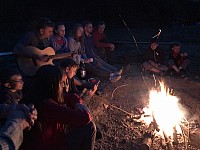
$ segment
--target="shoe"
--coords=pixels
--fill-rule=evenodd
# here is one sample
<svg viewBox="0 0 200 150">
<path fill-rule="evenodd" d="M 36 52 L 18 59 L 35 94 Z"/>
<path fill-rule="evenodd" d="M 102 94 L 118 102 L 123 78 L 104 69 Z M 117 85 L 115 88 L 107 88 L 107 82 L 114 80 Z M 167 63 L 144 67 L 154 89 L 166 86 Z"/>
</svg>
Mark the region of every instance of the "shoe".
<svg viewBox="0 0 200 150">
<path fill-rule="evenodd" d="M 121 75 L 115 74 L 109 77 L 111 78 L 109 80 L 112 82 L 110 83 L 114 83 L 120 80 L 121 79 Z"/>
<path fill-rule="evenodd" d="M 186 76 L 184 72 L 180 71 L 181 72 L 177 72 L 177 77 L 184 78 Z"/>
</svg>

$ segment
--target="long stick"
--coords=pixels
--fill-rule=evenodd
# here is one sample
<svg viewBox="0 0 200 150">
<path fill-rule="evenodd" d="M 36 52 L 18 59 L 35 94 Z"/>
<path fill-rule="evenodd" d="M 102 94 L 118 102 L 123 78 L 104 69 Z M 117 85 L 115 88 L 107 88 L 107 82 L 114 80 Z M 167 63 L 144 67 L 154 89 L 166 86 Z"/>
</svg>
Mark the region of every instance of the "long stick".
<svg viewBox="0 0 200 150">
<path fill-rule="evenodd" d="M 139 48 L 138 50 L 138 45 L 134 35 L 132 33 L 130 29 L 126 23 L 120 13 L 119 16 L 121 19 L 126 28 L 131 35 L 133 39 L 136 46 L 138 52 L 140 53 Z"/>
<path fill-rule="evenodd" d="M 135 117 L 135 115 L 124 110 L 118 107 L 111 104 L 109 104 L 109 106 L 119 110 L 131 116 Z"/>
</svg>

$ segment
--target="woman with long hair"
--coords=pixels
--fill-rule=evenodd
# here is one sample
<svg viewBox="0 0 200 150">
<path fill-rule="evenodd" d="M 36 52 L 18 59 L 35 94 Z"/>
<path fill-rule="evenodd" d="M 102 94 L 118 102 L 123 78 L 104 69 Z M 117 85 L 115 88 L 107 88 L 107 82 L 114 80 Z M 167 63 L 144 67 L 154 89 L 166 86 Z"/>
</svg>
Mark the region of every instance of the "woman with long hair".
<svg viewBox="0 0 200 150">
<path fill-rule="evenodd" d="M 66 96 L 63 93 L 63 86 L 66 80 L 62 72 L 58 67 L 51 65 L 44 65 L 37 71 L 34 84 L 35 85 L 33 90 L 35 94 L 33 94 L 34 101 L 33 101 L 36 106 L 38 110 L 38 119 L 40 124 L 42 136 L 42 149 L 54 150 L 54 149 L 58 150 L 62 149 L 77 150 L 93 150 L 95 141 L 96 133 L 96 128 L 95 124 L 91 120 L 91 116 L 89 111 L 87 107 L 82 104 L 82 100 L 75 94 L 70 95 Z"/>
<path fill-rule="evenodd" d="M 68 43 L 69 51 L 73 52 L 77 52 L 77 55 L 74 55 L 73 60 L 74 58 L 74 61 L 78 64 L 80 64 L 80 62 L 84 62 L 87 63 L 91 62 L 91 59 L 84 59 L 84 35 L 83 37 L 84 30 L 82 25 L 80 24 L 76 24 L 74 25 L 69 37 L 68 38 Z"/>
</svg>

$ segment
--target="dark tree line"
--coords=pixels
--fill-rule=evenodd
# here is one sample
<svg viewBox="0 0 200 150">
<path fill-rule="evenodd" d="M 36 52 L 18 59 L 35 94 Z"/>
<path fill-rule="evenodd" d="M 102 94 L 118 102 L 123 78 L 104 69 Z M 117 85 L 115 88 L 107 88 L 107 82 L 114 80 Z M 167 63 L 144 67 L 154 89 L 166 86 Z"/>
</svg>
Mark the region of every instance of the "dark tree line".
<svg viewBox="0 0 200 150">
<path fill-rule="evenodd" d="M 140 26 L 142 25 L 147 26 L 156 24 L 161 26 L 165 25 L 176 24 L 192 24 L 200 21 L 200 0 L 135 0 L 58 0 L 54 1 L 46 0 L 26 0 L 28 1 L 20 0 L 1 0 L 0 9 L 1 29 L 10 28 L 17 28 L 17 29 L 36 17 L 42 16 L 46 16 L 51 18 L 55 21 L 63 20 L 68 21 L 72 21 L 88 19 L 96 21 L 99 20 L 104 20 L 110 24 L 116 26 L 122 25 L 119 15 L 123 16 L 124 20 L 131 26 Z"/>
</svg>

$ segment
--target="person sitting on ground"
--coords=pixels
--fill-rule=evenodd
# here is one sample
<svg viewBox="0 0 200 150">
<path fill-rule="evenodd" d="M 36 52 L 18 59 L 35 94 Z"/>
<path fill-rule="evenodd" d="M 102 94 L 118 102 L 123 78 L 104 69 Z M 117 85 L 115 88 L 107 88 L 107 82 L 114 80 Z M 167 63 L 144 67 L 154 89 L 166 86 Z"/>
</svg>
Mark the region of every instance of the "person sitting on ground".
<svg viewBox="0 0 200 150">
<path fill-rule="evenodd" d="M 54 23 L 48 18 L 39 18 L 36 25 L 34 30 L 27 33 L 22 37 L 16 45 L 13 50 L 13 52 L 17 57 L 18 66 L 22 74 L 24 81 L 23 93 L 25 98 L 30 96 L 28 96 L 32 89 L 31 88 L 33 80 L 32 76 L 34 76 L 36 72 L 35 68 L 39 68 L 41 65 L 38 65 L 37 61 L 38 61 L 42 64 L 46 64 L 48 62 L 49 58 L 48 56 L 49 49 L 44 53 L 48 55 L 44 55 L 43 52 L 46 48 L 51 47 L 50 39 L 53 34 L 54 27 Z M 18 60 L 25 60 L 20 62 L 21 63 L 20 65 Z M 28 61 L 27 62 L 27 57 L 28 59 Z M 30 59 L 28 58 L 32 58 L 33 59 Z"/>
<path fill-rule="evenodd" d="M 64 23 L 60 22 L 58 23 L 56 23 L 54 30 L 54 34 L 50 39 L 51 44 L 53 48 L 57 54 L 60 53 L 58 54 L 63 53 L 67 53 L 69 52 L 68 47 L 68 42 L 66 38 L 65 37 L 65 27 Z"/>
<path fill-rule="evenodd" d="M 156 73 L 162 75 L 168 70 L 168 68 L 165 64 L 164 66 L 165 57 L 164 50 L 162 50 L 159 46 L 158 40 L 156 39 L 151 39 L 150 43 L 150 47 L 148 48 L 144 54 L 143 58 L 144 60 L 143 64 L 143 68 L 146 70 L 148 70 L 154 73 Z"/>
<path fill-rule="evenodd" d="M 99 23 L 98 21 L 97 27 L 93 32 L 93 37 L 94 43 L 97 49 L 97 53 L 100 57 L 102 59 L 108 63 L 113 65 L 114 63 L 114 53 L 115 45 L 107 41 L 106 35 L 104 31 L 106 26 L 105 22 L 104 21 L 100 21 Z"/>
<path fill-rule="evenodd" d="M 76 53 L 73 57 L 73 59 L 79 66 L 83 65 L 83 63 L 87 63 L 89 64 L 87 65 L 92 65 L 90 64 L 89 63 L 92 62 L 90 58 L 88 59 L 83 59 L 82 55 L 84 55 L 85 51 L 84 53 L 83 36 L 83 27 L 82 25 L 77 23 L 77 24 L 74 25 L 72 30 L 68 38 L 69 51 L 73 52 L 77 52 L 77 56 Z M 81 73 L 80 68 L 77 67 L 77 73 L 75 77 L 73 77 L 74 81 L 77 86 L 83 86 L 83 82 L 79 79 L 81 79 L 80 71 Z M 84 78 L 88 78 L 88 76 L 86 72 L 84 77 Z M 66 65 L 65 63 L 65 67 L 66 69 Z M 87 70 L 85 70 L 86 71 L 87 73 Z"/>
<path fill-rule="evenodd" d="M 85 21 L 83 24 L 85 36 L 84 39 L 85 52 L 85 56 L 83 57 L 89 58 L 93 58 L 93 62 L 91 62 L 92 65 L 85 64 L 87 70 L 97 76 L 102 77 L 109 77 L 109 79 L 112 83 L 115 82 L 116 82 L 121 79 L 121 75 L 123 71 L 123 69 L 118 69 L 118 68 L 107 63 L 100 58 L 99 57 L 97 54 L 97 50 L 95 47 L 92 36 L 93 27 L 92 22 L 88 21 Z"/>
<path fill-rule="evenodd" d="M 190 58 L 189 60 L 188 55 L 186 52 L 182 52 L 180 51 L 181 47 L 181 43 L 177 42 L 173 42 L 170 46 L 171 52 L 169 56 L 169 58 L 168 63 L 171 70 L 175 72 L 175 74 L 181 77 L 185 77 L 185 73 L 186 69 L 190 62 Z"/>
<path fill-rule="evenodd" d="M 53 34 L 54 27 L 54 23 L 48 18 L 40 18 L 36 26 L 35 30 L 28 33 L 20 40 L 14 48 L 13 50 L 14 54 L 24 57 L 30 58 L 37 59 L 41 61 L 45 61 L 49 58 L 45 55 L 38 55 L 35 53 L 31 52 L 26 49 L 27 46 L 32 46 L 36 47 L 41 50 L 42 50 L 50 46 L 50 40 L 49 40 Z"/>
<path fill-rule="evenodd" d="M 29 105 L 29 107 L 23 104 L 14 104 L 10 105 L 4 104 L 0 104 L 0 118 L 6 120 L 5 124 L 0 128 L 0 149 L 3 150 L 18 150 L 21 145 L 23 141 L 23 130 L 26 129 L 30 129 L 34 124 L 34 122 L 37 118 L 37 111 L 34 107 L 33 105 Z"/>
<path fill-rule="evenodd" d="M 0 103 L 11 104 L 17 104 L 21 100 L 23 95 L 22 94 L 22 90 L 24 82 L 23 83 L 22 77 L 20 72 L 14 69 L 8 68 L 4 69 L 3 68 L 0 74 L 0 83 L 1 81 L 0 90 Z"/>
<path fill-rule="evenodd" d="M 76 76 L 76 71 L 78 67 L 78 65 L 74 60 L 70 59 L 66 59 L 61 62 L 60 66 L 66 76 L 65 90 L 65 92 L 70 93 L 74 93 L 78 95 L 82 98 L 85 105 L 87 105 L 92 97 L 95 93 L 96 92 L 98 87 L 98 83 L 94 84 L 93 85 L 92 89 L 87 89 L 85 92 L 85 90 L 81 92 L 79 91 L 78 90 L 76 86 L 76 85 L 74 78 L 75 74 Z M 85 84 L 79 80 L 81 82 L 77 84 L 80 86 L 86 87 L 85 86 L 86 82 Z"/>
<path fill-rule="evenodd" d="M 80 61 L 81 62 L 87 63 L 92 62 L 91 59 L 84 59 L 82 58 L 82 54 L 86 53 L 84 51 L 83 35 L 84 31 L 83 30 L 83 26 L 80 24 L 75 24 L 73 27 L 73 28 L 68 38 L 69 48 L 69 50 L 70 52 L 74 52 L 78 53 L 73 56 L 74 62 L 75 60 L 77 64 L 80 65 Z"/>
<path fill-rule="evenodd" d="M 38 69 L 35 79 L 32 96 L 33 100 L 32 101 L 37 109 L 39 114 L 38 119 L 41 129 L 41 136 L 40 134 L 41 139 L 35 135 L 32 137 L 37 139 L 39 144 L 33 143 L 34 146 L 39 146 L 35 149 L 40 150 L 44 150 L 67 149 L 71 150 L 78 149 L 82 149 L 93 150 L 94 148 L 96 133 L 96 127 L 92 120 L 90 113 L 88 108 L 82 104 L 82 99 L 78 95 L 74 94 L 67 94 L 67 95 L 63 93 L 63 86 L 65 82 L 65 76 L 63 75 L 63 71 L 56 66 L 52 65 L 44 65 Z"/>
</svg>

